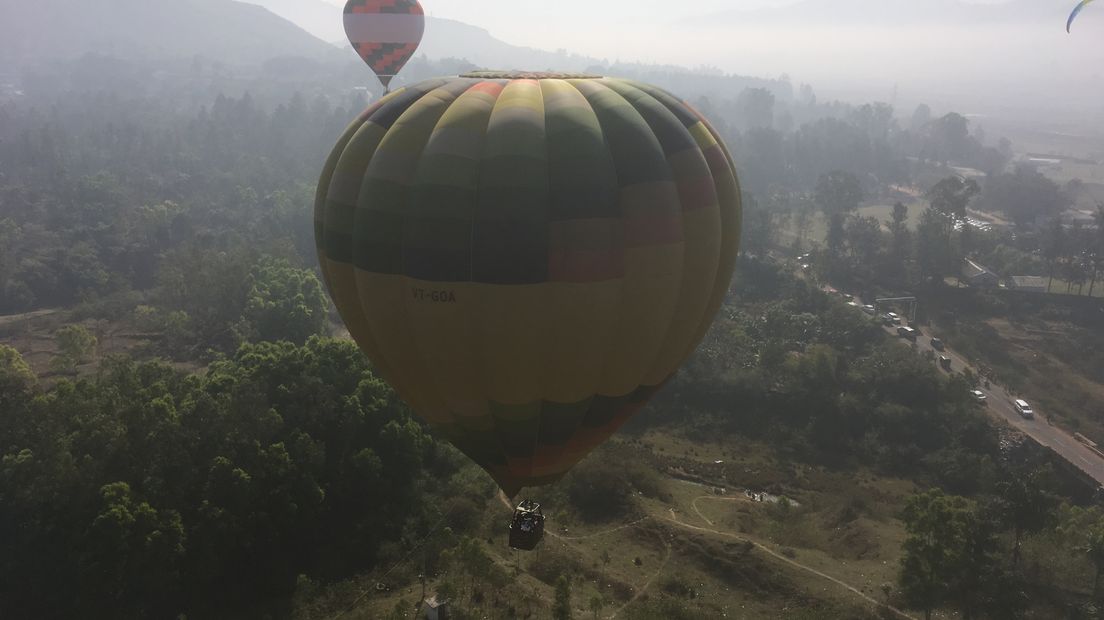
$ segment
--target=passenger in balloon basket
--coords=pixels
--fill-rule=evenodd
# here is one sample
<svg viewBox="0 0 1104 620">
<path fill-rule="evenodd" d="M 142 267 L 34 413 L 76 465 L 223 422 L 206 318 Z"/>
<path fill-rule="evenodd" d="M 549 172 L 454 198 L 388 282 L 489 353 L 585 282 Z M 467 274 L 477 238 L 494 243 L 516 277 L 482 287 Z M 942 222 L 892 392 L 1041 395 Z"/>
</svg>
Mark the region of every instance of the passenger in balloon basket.
<svg viewBox="0 0 1104 620">
<path fill-rule="evenodd" d="M 539 503 L 532 500 L 526 499 L 517 506 L 510 527 L 510 538 L 509 543 L 512 548 L 529 551 L 534 549 L 543 536 L 544 523 L 545 519 Z"/>
</svg>

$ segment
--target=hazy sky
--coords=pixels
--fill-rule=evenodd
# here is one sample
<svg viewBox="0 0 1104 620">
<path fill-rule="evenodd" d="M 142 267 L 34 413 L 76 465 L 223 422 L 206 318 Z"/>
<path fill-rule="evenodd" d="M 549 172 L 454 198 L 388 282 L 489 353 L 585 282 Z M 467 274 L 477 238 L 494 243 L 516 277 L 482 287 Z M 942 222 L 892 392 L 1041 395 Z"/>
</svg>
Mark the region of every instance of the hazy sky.
<svg viewBox="0 0 1104 620">
<path fill-rule="evenodd" d="M 672 0 L 422 0 L 428 15 L 456 20 L 485 28 L 497 37 L 511 43 L 546 49 L 568 48 L 579 53 L 608 57 L 623 54 L 630 60 L 636 59 L 663 62 L 667 56 L 667 46 L 661 44 L 654 47 L 640 44 L 663 34 L 670 40 L 672 27 L 686 20 L 732 10 L 752 10 L 798 4 L 802 0 L 695 0 L 684 2 Z M 999 4 L 1008 0 L 962 0 L 969 4 Z M 324 0 L 332 4 L 343 7 L 346 0 Z M 1066 0 L 1038 0 L 1042 2 L 1062 2 Z M 680 40 L 676 45 L 685 46 L 688 41 Z M 818 0 L 829 6 L 833 0 Z"/>
<path fill-rule="evenodd" d="M 998 107 L 1075 110 L 1081 116 L 1104 121 L 1104 2 L 1087 7 L 1071 36 L 1065 32 L 1065 16 L 1078 0 L 814 0 L 801 4 L 798 0 L 555 0 L 421 0 L 429 14 L 481 27 L 508 43 L 552 50 L 560 49 L 605 59 L 717 67 L 730 72 L 768 77 L 788 74 L 797 82 L 811 82 L 819 92 L 846 98 L 889 100 L 896 92 L 902 105 L 922 100 L 965 108 L 976 105 L 992 112 Z M 971 10 L 970 4 L 1006 5 L 987 12 Z M 802 4 L 786 11 L 756 11 Z M 325 0 L 341 6 L 345 0 Z"/>
</svg>

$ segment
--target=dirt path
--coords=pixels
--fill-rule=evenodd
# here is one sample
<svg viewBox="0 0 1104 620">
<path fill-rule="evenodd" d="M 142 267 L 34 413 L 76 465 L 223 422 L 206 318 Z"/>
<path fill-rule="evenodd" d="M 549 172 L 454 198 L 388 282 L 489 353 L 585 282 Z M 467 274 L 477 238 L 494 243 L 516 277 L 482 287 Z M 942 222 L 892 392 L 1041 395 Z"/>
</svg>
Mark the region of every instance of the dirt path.
<svg viewBox="0 0 1104 620">
<path fill-rule="evenodd" d="M 885 607 L 901 618 L 909 620 L 917 620 L 914 616 L 894 607 L 882 603 L 851 585 L 833 576 L 789 558 L 754 540 L 728 532 L 692 525 L 679 520 L 673 508 L 668 508 L 669 515 L 666 519 L 653 514 L 613 528 L 577 537 L 568 537 L 546 530 L 549 535 L 559 540 L 573 542 L 607 535 L 633 527 L 649 519 L 666 520 L 681 528 L 733 539 L 750 544 L 772 557 L 793 567 L 834 583 L 878 608 Z M 666 554 L 657 571 L 638 587 L 632 598 L 607 617 L 611 620 L 615 618 L 633 603 L 637 601 L 654 583 L 670 559 L 672 551 L 669 541 L 663 539 Z M 697 501 L 704 499 L 727 501 L 746 501 L 744 497 L 730 497 L 698 496 L 691 503 L 693 509 L 703 521 L 712 526 L 713 522 L 703 515 L 697 507 Z M 505 495 L 500 492 L 499 497 L 501 503 L 509 510 L 513 510 L 513 506 Z"/>
<path fill-rule="evenodd" d="M 856 595 L 878 608 L 885 607 L 900 617 L 910 620 L 916 620 L 916 618 L 897 608 L 881 603 L 875 599 L 843 581 L 809 566 L 802 564 L 783 555 L 756 541 L 731 533 L 693 525 L 680 521 L 671 508 L 670 511 L 671 515 L 668 520 L 682 528 L 729 538 L 749 543 L 772 557 L 800 570 L 807 572 L 834 583 Z"/>
<path fill-rule="evenodd" d="M 636 591 L 633 596 L 629 600 L 607 617 L 607 620 L 612 620 L 634 603 L 643 595 L 647 592 L 664 569 L 670 559 L 672 553 L 672 549 L 669 541 L 663 538 L 662 534 L 658 534 L 665 547 L 665 554 L 664 558 L 655 572 L 642 584 L 636 587 Z M 651 517 L 644 517 L 646 519 Z"/>
<path fill-rule="evenodd" d="M 711 527 L 715 524 L 703 514 L 697 507 L 697 502 L 704 499 L 718 501 L 751 501 L 744 497 L 729 497 L 707 496 L 700 496 L 693 499 L 691 505 L 697 515 Z"/>
<path fill-rule="evenodd" d="M 15 324 L 19 322 L 28 321 L 38 318 L 52 315 L 61 311 L 58 309 L 44 309 L 31 312 L 19 314 L 0 316 L 0 327 L 4 327 Z"/>
</svg>

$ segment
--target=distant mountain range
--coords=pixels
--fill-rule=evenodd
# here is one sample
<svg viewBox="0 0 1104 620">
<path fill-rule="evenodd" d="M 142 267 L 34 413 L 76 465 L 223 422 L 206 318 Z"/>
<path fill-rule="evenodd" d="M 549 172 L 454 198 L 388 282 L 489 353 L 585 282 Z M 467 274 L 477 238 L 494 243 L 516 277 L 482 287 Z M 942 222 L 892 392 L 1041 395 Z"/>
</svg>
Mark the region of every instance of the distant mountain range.
<svg viewBox="0 0 1104 620">
<path fill-rule="evenodd" d="M 499 69 L 586 71 L 647 79 L 678 92 L 701 94 L 734 96 L 747 87 L 769 88 L 778 98 L 787 99 L 792 95 L 789 84 L 782 81 L 741 76 L 699 72 L 675 65 L 662 66 L 626 63 L 611 66 L 607 60 L 563 51 L 550 51 L 510 44 L 494 37 L 486 29 L 450 19 L 427 17 L 425 34 L 417 54 L 435 60 L 452 58 L 465 60 L 479 67 Z M 340 7 L 318 0 L 242 0 L 260 5 L 279 15 L 296 23 L 315 35 L 344 49 L 351 59 L 353 53 L 345 39 Z"/>
<path fill-rule="evenodd" d="M 494 37 L 486 29 L 453 20 L 427 17 L 425 35 L 417 53 L 431 59 L 462 58 L 478 66 L 508 69 L 538 69 L 579 70 L 602 63 L 601 59 L 559 52 L 553 52 L 508 44 Z M 343 25 L 341 8 L 320 0 L 240 0 L 263 7 L 298 25 L 317 37 L 341 47 L 347 47 Z"/>
<path fill-rule="evenodd" d="M 337 44 L 344 44 L 345 38 L 343 27 L 343 8 L 320 0 L 239 0 L 239 1 L 264 7 L 273 13 L 294 23 L 321 40 Z"/>
<path fill-rule="evenodd" d="M 175 58 L 201 56 L 229 64 L 256 64 L 275 57 L 294 56 L 321 59 L 334 54 L 334 48 L 296 25 L 259 6 L 227 0 L 5 0 L 0 9 L 0 67 L 16 67 L 28 62 L 73 58 L 90 52 L 125 58 Z"/>
</svg>

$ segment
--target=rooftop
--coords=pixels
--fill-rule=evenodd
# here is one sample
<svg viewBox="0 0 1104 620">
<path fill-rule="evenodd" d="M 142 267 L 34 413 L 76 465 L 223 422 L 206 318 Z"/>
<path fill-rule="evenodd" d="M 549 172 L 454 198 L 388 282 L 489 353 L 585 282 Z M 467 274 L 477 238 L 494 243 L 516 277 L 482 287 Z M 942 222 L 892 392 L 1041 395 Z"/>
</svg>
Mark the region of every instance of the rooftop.
<svg viewBox="0 0 1104 620">
<path fill-rule="evenodd" d="M 1040 276 L 1012 276 L 1007 279 L 1010 281 L 1013 288 L 1037 288 L 1046 289 L 1048 285 L 1046 277 Z"/>
</svg>

